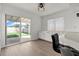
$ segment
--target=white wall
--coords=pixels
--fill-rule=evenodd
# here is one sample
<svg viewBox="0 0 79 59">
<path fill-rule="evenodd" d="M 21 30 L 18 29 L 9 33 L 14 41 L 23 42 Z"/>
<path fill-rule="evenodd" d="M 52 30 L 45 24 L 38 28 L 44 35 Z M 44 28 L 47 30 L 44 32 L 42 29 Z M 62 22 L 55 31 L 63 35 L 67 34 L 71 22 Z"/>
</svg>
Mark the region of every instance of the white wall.
<svg viewBox="0 0 79 59">
<path fill-rule="evenodd" d="M 71 7 L 65 10 L 60 11 L 50 15 L 44 16 L 41 18 L 43 19 L 42 26 L 42 30 L 47 30 L 47 20 L 52 19 L 63 17 L 64 17 L 64 20 L 65 24 L 64 22 L 65 28 L 64 32 L 65 31 L 78 32 L 79 32 L 79 25 L 78 27 L 79 23 L 79 17 L 76 17 L 76 12 L 79 12 L 79 7 L 77 6 L 73 6 L 75 7 L 69 6 Z"/>
<path fill-rule="evenodd" d="M 2 10 L 3 8 L 2 12 L 3 10 L 2 14 L 3 18 L 2 16 L 2 23 L 1 21 L 2 29 L 2 38 L 1 39 L 2 45 L 0 46 L 4 47 L 5 45 L 5 14 L 17 16 L 23 16 L 28 18 L 31 19 L 31 36 L 32 34 L 31 39 L 33 40 L 38 38 L 38 33 L 41 29 L 41 18 L 37 15 L 25 10 L 20 9 L 13 6 L 8 5 L 4 4 L 1 6 L 3 7 Z"/>
<path fill-rule="evenodd" d="M 70 7 L 67 9 L 60 11 L 50 15 L 44 16 L 42 17 L 42 31 L 46 31 L 47 30 L 47 21 L 51 19 L 60 18 L 60 17 L 64 17 L 64 32 L 71 32 L 71 34 L 73 34 L 72 32 L 75 32 L 75 34 L 74 35 L 76 34 L 76 32 L 79 33 L 79 17 L 76 16 L 76 13 L 79 12 L 79 8 L 78 5 L 77 6 L 72 6 L 71 4 Z M 79 39 L 79 36 L 77 37 L 77 39 L 76 39 L 76 36 L 74 36 L 75 38 L 70 40 L 79 41 L 78 39 Z M 71 38 L 73 35 L 70 36 Z M 67 34 L 68 35 L 68 34 Z M 76 39 L 76 40 L 75 39 Z"/>
</svg>

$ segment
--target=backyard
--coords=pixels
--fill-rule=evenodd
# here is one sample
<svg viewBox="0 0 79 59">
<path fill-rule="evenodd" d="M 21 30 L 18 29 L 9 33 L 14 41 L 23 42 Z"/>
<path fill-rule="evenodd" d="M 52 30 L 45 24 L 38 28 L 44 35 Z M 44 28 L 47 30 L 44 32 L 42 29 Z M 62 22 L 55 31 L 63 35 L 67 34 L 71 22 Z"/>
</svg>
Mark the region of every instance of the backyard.
<svg viewBox="0 0 79 59">
<path fill-rule="evenodd" d="M 30 38 L 30 24 L 26 23 L 21 23 L 20 25 L 20 22 L 16 22 L 8 20 L 7 23 L 7 38 L 9 38 L 19 37 L 24 38 Z"/>
<path fill-rule="evenodd" d="M 28 19 L 27 18 L 14 16 L 6 15 L 6 30 L 7 28 L 6 33 L 7 38 L 13 38 L 17 37 L 26 38 L 30 38 L 30 20 Z"/>
<path fill-rule="evenodd" d="M 20 36 L 23 37 L 30 37 L 30 33 L 26 32 L 21 32 L 20 33 L 19 28 L 13 27 L 8 27 L 7 30 L 7 38 L 20 37 Z"/>
</svg>

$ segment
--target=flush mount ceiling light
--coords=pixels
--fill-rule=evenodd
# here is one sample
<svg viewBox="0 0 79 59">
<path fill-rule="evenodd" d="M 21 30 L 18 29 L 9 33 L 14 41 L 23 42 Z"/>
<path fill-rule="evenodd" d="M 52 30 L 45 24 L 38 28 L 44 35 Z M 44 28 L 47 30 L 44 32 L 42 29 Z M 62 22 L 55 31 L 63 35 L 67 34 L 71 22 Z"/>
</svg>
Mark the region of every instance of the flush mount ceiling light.
<svg viewBox="0 0 79 59">
<path fill-rule="evenodd" d="M 38 11 L 45 11 L 45 3 L 39 3 L 38 6 Z"/>
</svg>

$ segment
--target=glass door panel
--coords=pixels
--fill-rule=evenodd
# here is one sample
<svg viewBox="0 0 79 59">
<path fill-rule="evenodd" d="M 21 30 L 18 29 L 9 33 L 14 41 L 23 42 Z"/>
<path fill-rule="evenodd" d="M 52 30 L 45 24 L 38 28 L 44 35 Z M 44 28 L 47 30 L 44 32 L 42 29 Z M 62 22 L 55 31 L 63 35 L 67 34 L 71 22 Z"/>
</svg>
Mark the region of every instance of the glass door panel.
<svg viewBox="0 0 79 59">
<path fill-rule="evenodd" d="M 16 16 L 5 15 L 7 16 L 5 16 L 6 22 L 6 36 L 7 40 L 6 38 L 6 44 L 10 44 L 15 43 L 20 41 L 20 18 Z"/>
<path fill-rule="evenodd" d="M 22 17 L 21 18 L 21 38 L 30 38 L 31 37 L 30 34 L 30 27 L 31 21 L 29 19 Z"/>
</svg>

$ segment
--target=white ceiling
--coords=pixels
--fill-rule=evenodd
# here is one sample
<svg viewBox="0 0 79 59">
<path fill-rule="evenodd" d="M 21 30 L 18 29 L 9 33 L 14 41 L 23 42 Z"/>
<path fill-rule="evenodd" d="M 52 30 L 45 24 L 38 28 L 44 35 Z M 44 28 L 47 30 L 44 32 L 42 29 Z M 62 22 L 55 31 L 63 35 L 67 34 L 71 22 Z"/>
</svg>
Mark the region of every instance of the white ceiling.
<svg viewBox="0 0 79 59">
<path fill-rule="evenodd" d="M 65 3 L 45 3 L 45 11 L 43 12 L 39 12 L 38 9 L 38 3 L 12 3 L 9 5 L 12 5 L 16 7 L 21 8 L 25 10 L 27 10 L 34 13 L 38 14 L 39 16 L 43 16 L 48 15 L 54 13 L 58 11 L 60 11 L 69 7 L 69 4 Z"/>
</svg>

